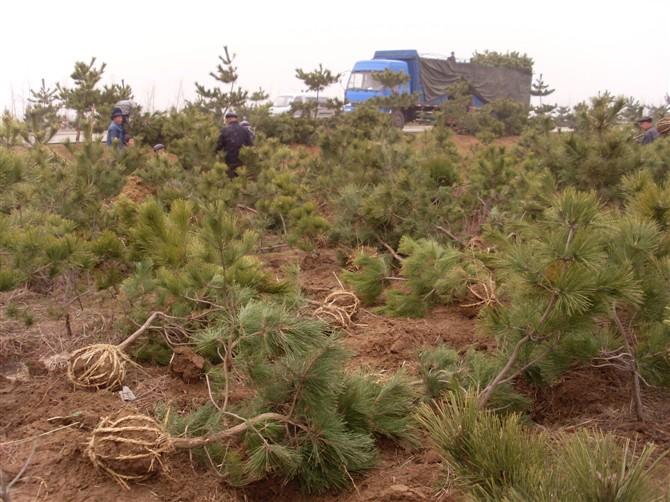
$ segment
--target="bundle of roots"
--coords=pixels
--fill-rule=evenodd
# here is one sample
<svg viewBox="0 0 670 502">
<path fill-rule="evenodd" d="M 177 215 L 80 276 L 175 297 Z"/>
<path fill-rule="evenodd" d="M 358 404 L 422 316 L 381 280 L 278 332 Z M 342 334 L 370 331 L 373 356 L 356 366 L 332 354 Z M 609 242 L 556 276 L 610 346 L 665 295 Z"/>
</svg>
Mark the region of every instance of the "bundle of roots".
<svg viewBox="0 0 670 502">
<path fill-rule="evenodd" d="M 106 344 L 94 344 L 74 351 L 70 356 L 66 375 L 76 388 L 96 390 L 106 389 L 113 390 L 122 386 L 126 373 L 126 362 L 130 360 L 116 345 Z"/>
<path fill-rule="evenodd" d="M 145 415 L 132 414 L 122 411 L 117 416 L 103 418 L 93 431 L 85 451 L 95 468 L 108 474 L 124 487 L 128 489 L 128 482 L 144 480 L 163 469 L 162 455 L 173 450 L 172 440 L 155 420 Z"/>
<path fill-rule="evenodd" d="M 329 294 L 314 312 L 314 316 L 328 322 L 334 322 L 344 328 L 348 328 L 354 325 L 354 318 L 358 312 L 360 307 L 360 299 L 352 292 L 341 289 Z"/>
<path fill-rule="evenodd" d="M 76 388 L 95 390 L 114 390 L 121 387 L 126 374 L 126 363 L 134 364 L 123 351 L 144 332 L 149 328 L 151 324 L 158 316 L 166 316 L 160 312 L 154 312 L 143 325 L 119 345 L 103 344 L 95 344 L 78 349 L 70 354 L 67 369 L 67 376 Z"/>
</svg>

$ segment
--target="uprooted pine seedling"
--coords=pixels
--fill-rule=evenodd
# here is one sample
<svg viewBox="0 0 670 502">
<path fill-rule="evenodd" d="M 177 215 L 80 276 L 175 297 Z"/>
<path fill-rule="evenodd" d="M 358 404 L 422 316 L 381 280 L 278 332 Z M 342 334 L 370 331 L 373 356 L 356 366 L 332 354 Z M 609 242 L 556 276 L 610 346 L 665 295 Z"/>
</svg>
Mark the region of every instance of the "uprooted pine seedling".
<svg viewBox="0 0 670 502">
<path fill-rule="evenodd" d="M 479 307 L 496 303 L 495 288 L 491 272 L 473 255 L 448 245 L 442 245 L 431 239 L 413 239 L 404 235 L 397 250 L 399 255 L 405 255 L 401 262 L 399 274 L 401 281 L 399 287 L 386 289 L 384 296 L 384 304 L 378 311 L 394 316 L 419 317 L 424 316 L 430 307 L 439 304 L 453 304 L 462 306 L 470 314 L 475 314 Z M 378 259 L 367 259 L 359 271 L 347 276 L 350 281 L 366 292 L 375 293 L 389 279 L 380 276 L 383 269 Z"/>
<path fill-rule="evenodd" d="M 218 470 L 229 484 L 242 485 L 268 477 L 289 481 L 295 479 L 309 494 L 331 489 L 344 489 L 352 484 L 352 476 L 373 466 L 377 456 L 375 437 L 386 437 L 397 440 L 412 440 L 411 412 L 419 396 L 406 376 L 400 373 L 382 378 L 361 373 L 349 374 L 344 369 L 349 356 L 324 322 L 314 319 L 298 317 L 283 306 L 265 301 L 250 301 L 232 315 L 221 317 L 216 324 L 196 335 L 194 339 L 196 350 L 216 363 L 207 376 L 212 401 L 182 417 L 164 405 L 159 412 L 168 430 L 151 421 L 151 438 L 128 447 L 127 455 L 146 456 L 151 449 L 155 462 L 141 463 L 139 473 L 135 463 L 115 457 L 111 467 L 98 435 L 109 433 L 109 422 L 121 426 L 118 417 L 103 422 L 91 438 L 88 453 L 94 464 L 123 483 L 155 473 L 164 462 L 163 455 L 175 448 L 196 448 L 196 455 Z M 124 426 L 114 430 L 114 441 L 120 442 L 148 419 L 135 417 L 139 422 L 126 432 Z"/>
</svg>

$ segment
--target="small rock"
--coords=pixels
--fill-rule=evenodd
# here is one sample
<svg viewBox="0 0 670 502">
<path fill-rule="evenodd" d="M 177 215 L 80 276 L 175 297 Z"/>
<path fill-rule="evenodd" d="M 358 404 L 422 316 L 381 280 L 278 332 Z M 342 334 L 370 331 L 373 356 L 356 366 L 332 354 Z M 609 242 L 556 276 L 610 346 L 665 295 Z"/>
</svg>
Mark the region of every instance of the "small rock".
<svg viewBox="0 0 670 502">
<path fill-rule="evenodd" d="M 180 378 L 187 383 L 198 381 L 203 377 L 205 365 L 205 359 L 196 353 L 189 347 L 176 347 L 170 365 L 171 372 Z"/>
<path fill-rule="evenodd" d="M 120 397 L 123 401 L 132 401 L 136 400 L 136 397 L 133 392 L 129 387 L 124 385 L 122 388 L 122 390 L 118 392 L 118 393 Z"/>
<path fill-rule="evenodd" d="M 22 362 L 8 362 L 0 365 L 0 375 L 6 379 L 12 382 L 26 382 L 30 380 L 30 372 L 28 367 Z"/>
</svg>

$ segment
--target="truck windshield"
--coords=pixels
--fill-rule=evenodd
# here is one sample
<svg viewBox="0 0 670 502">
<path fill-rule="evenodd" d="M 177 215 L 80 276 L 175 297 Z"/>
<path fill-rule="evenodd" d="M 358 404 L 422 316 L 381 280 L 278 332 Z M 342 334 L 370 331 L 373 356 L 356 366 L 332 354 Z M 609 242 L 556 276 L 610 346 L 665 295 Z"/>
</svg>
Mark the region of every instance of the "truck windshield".
<svg viewBox="0 0 670 502">
<path fill-rule="evenodd" d="M 286 107 L 290 105 L 294 97 L 290 96 L 279 96 L 273 101 L 273 105 L 276 107 Z"/>
<path fill-rule="evenodd" d="M 352 72 L 349 79 L 347 88 L 354 90 L 365 90 L 378 91 L 383 90 L 383 86 L 381 83 L 374 79 L 371 72 Z"/>
</svg>

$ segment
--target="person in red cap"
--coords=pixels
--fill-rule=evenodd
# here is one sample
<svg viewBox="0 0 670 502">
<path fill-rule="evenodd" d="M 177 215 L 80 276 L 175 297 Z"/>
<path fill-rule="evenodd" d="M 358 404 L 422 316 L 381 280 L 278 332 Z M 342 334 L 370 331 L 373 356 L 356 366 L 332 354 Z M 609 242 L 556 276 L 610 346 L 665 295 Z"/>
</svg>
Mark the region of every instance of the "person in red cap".
<svg viewBox="0 0 670 502">
<path fill-rule="evenodd" d="M 113 109 L 111 116 L 111 122 L 108 128 L 106 141 L 107 145 L 112 146 L 117 139 L 117 147 L 124 147 L 126 144 L 126 135 L 123 123 L 124 120 L 123 115 L 123 111 L 118 107 Z"/>
<path fill-rule="evenodd" d="M 244 146 L 253 146 L 253 137 L 249 129 L 244 127 L 239 123 L 237 114 L 233 111 L 228 111 L 225 116 L 226 125 L 222 129 L 216 147 L 215 152 L 222 150 L 225 152 L 225 162 L 228 167 L 227 175 L 232 179 L 237 176 L 236 170 L 242 164 L 239 158 L 239 151 Z"/>
</svg>

